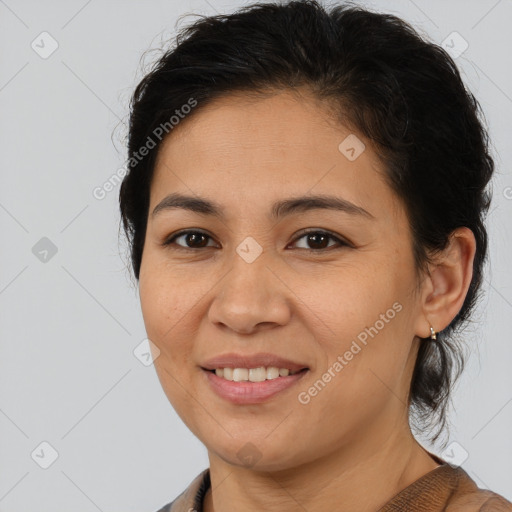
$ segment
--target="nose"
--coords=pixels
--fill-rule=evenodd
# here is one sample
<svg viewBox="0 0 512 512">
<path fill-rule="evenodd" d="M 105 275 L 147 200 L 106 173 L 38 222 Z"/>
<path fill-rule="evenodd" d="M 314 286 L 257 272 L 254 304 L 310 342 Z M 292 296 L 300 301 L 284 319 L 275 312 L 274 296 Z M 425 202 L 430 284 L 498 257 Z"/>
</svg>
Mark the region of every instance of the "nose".
<svg viewBox="0 0 512 512">
<path fill-rule="evenodd" d="M 209 308 L 208 315 L 210 322 L 225 329 L 229 329 L 242 334 L 248 334 L 262 330 L 284 325 L 289 322 L 291 316 L 290 307 L 292 294 L 266 257 L 264 252 L 255 260 L 249 263 L 235 253 L 232 262 L 231 270 L 227 273 L 215 289 L 215 294 Z"/>
</svg>

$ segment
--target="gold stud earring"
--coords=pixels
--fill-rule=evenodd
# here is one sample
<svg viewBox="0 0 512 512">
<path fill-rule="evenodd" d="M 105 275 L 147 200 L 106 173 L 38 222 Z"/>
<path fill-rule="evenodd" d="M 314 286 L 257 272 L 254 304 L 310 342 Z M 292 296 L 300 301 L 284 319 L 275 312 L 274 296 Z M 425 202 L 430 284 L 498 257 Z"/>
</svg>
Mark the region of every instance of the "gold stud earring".
<svg viewBox="0 0 512 512">
<path fill-rule="evenodd" d="M 430 326 L 430 330 L 431 334 L 430 335 L 430 339 L 435 340 L 437 339 L 436 332 L 433 328 L 434 327 Z"/>
</svg>

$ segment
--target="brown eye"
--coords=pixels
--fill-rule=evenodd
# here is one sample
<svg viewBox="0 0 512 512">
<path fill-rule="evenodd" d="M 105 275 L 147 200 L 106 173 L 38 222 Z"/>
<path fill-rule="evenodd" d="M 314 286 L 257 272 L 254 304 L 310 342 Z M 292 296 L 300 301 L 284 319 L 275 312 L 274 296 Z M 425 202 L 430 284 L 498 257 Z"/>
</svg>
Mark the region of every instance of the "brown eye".
<svg viewBox="0 0 512 512">
<path fill-rule="evenodd" d="M 207 243 L 209 238 L 211 240 L 210 236 L 200 231 L 195 231 L 189 230 L 180 232 L 172 236 L 163 243 L 164 246 L 177 245 L 177 248 L 186 250 L 189 249 L 199 249 L 203 248 L 208 247 Z M 184 245 L 180 243 L 176 245 L 176 240 L 183 239 Z"/>
<path fill-rule="evenodd" d="M 326 249 L 330 249 L 350 246 L 349 243 L 330 233 L 325 231 L 316 230 L 305 232 L 294 240 L 295 245 L 300 239 L 305 239 L 307 246 L 300 249 L 312 252 L 325 252 Z M 162 245 L 170 247 L 177 250 L 196 250 L 211 247 L 213 245 L 208 245 L 208 241 L 213 240 L 211 236 L 201 231 L 189 230 L 176 233 L 166 240 Z M 329 241 L 334 241 L 334 244 L 329 245 Z M 181 244 L 176 242 L 182 238 Z"/>
<path fill-rule="evenodd" d="M 309 231 L 304 233 L 300 236 L 295 239 L 294 242 L 295 243 L 299 240 L 304 239 L 309 246 L 302 248 L 308 251 L 318 252 L 318 251 L 322 252 L 323 249 L 332 248 L 334 245 L 328 245 L 330 240 L 334 240 L 335 242 L 334 246 L 338 245 L 338 247 L 343 246 L 349 246 L 349 244 L 345 242 L 336 236 L 328 232 L 322 231 Z"/>
</svg>

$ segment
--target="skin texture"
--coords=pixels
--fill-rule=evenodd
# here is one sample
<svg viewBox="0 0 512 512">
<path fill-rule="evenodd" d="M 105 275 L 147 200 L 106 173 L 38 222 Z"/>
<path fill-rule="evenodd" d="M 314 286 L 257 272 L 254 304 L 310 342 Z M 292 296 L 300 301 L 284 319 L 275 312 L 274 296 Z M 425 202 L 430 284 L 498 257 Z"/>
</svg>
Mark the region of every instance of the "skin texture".
<svg viewBox="0 0 512 512">
<path fill-rule="evenodd" d="M 168 194 L 178 192 L 214 200 L 226 210 L 222 219 L 178 209 L 163 211 L 153 218 L 149 215 L 139 283 L 141 305 L 148 338 L 161 350 L 154 363 L 163 389 L 177 413 L 208 450 L 212 488 L 205 498 L 205 511 L 296 511 L 303 507 L 310 512 L 336 508 L 348 512 L 376 511 L 406 486 L 438 465 L 412 436 L 408 423 L 407 397 L 419 343 L 430 334 L 430 324 L 437 332 L 445 328 L 460 310 L 470 283 L 476 241 L 468 228 L 459 228 L 429 274 L 418 281 L 414 266 L 409 225 L 403 206 L 383 180 L 383 168 L 368 139 L 333 121 L 324 106 L 303 91 L 301 97 L 288 91 L 258 99 L 230 94 L 179 123 L 161 146 L 151 187 L 149 213 Z M 249 353 L 270 352 L 304 364 L 310 369 L 300 382 L 262 404 L 234 405 L 215 394 L 200 367 L 207 359 L 228 352 Z M 273 201 L 308 194 L 328 194 L 343 198 L 369 211 L 374 219 L 343 212 L 317 209 L 270 221 L 268 215 Z M 401 308 L 307 405 L 299 402 L 298 393 L 308 390 L 367 327 L 373 326 L 397 302 Z M 337 148 L 348 135 L 355 133 L 367 148 L 352 162 Z M 241 258 L 235 249 L 250 235 L 264 250 L 251 264 Z M 310 228 L 329 232 L 351 244 L 343 247 L 332 238 L 313 246 L 299 231 Z M 211 237 L 197 242 L 180 236 L 171 247 L 161 245 L 170 235 L 184 229 L 199 229 Z M 259 460 L 248 468 L 236 453 L 250 441 L 256 448 Z"/>
</svg>

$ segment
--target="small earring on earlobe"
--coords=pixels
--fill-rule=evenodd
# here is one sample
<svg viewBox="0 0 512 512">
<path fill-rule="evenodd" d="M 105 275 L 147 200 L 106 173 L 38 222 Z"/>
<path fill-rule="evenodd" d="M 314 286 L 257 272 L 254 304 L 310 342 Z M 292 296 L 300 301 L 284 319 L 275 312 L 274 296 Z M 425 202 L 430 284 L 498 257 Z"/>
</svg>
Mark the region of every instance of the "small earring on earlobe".
<svg viewBox="0 0 512 512">
<path fill-rule="evenodd" d="M 430 326 L 430 330 L 431 334 L 430 335 L 430 339 L 435 340 L 437 339 L 436 332 L 433 328 L 434 327 Z"/>
</svg>

